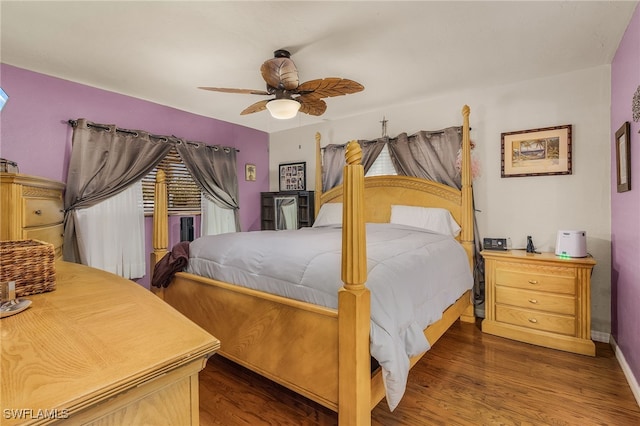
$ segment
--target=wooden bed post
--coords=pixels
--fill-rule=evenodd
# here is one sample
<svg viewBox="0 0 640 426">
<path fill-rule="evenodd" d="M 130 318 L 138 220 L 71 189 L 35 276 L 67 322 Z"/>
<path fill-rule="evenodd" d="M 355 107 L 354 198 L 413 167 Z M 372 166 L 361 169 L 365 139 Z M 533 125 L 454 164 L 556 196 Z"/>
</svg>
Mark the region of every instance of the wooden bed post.
<svg viewBox="0 0 640 426">
<path fill-rule="evenodd" d="M 462 109 L 463 121 L 462 154 L 462 185 L 461 189 L 462 203 L 462 222 L 461 243 L 467 254 L 470 267 L 473 274 L 475 266 L 474 219 L 474 213 L 472 183 L 471 149 L 470 134 L 470 126 L 469 121 L 470 109 L 468 105 L 464 105 Z M 474 305 L 470 304 L 461 316 L 460 319 L 465 322 L 475 322 Z"/>
<path fill-rule="evenodd" d="M 159 169 L 157 170 L 154 197 L 153 232 L 152 244 L 153 242 L 153 251 L 150 255 L 150 274 L 152 279 L 153 270 L 156 264 L 168 251 L 168 218 L 167 195 L 167 189 L 166 176 L 163 170 Z M 151 289 L 155 294 L 164 299 L 164 289 L 150 286 Z"/>
<path fill-rule="evenodd" d="M 344 168 L 342 263 L 342 280 L 344 284 L 338 295 L 338 344 L 339 360 L 338 407 L 339 425 L 344 426 L 366 426 L 371 424 L 370 326 L 370 293 L 365 284 L 367 277 L 366 232 L 364 214 L 364 172 L 361 164 L 362 150 L 357 142 L 353 141 L 348 144 L 345 155 L 347 164 Z"/>
<path fill-rule="evenodd" d="M 322 193 L 323 188 L 322 177 L 322 163 L 321 140 L 321 136 L 319 132 L 316 132 L 315 136 L 316 142 L 316 160 L 315 181 L 315 185 L 314 202 L 315 208 L 314 217 L 317 217 L 321 205 L 320 201 Z"/>
<path fill-rule="evenodd" d="M 462 171 L 461 176 L 462 180 L 461 184 L 462 200 L 462 225 L 461 242 L 467 253 L 471 269 L 473 270 L 474 264 L 474 229 L 472 193 L 471 158 L 470 151 L 471 151 L 469 129 L 469 120 L 470 108 L 466 105 L 462 108 L 463 122 L 462 149 Z"/>
</svg>

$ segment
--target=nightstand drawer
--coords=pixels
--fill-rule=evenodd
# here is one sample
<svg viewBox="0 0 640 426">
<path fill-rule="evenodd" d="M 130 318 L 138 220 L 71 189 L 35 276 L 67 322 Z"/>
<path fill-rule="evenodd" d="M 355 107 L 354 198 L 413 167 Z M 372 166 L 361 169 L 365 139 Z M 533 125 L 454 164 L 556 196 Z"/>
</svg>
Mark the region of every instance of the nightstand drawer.
<svg viewBox="0 0 640 426">
<path fill-rule="evenodd" d="M 575 334 L 575 317 L 571 316 L 567 316 L 511 307 L 496 305 L 496 321 L 532 329 L 545 331 L 572 336 Z"/>
<path fill-rule="evenodd" d="M 576 315 L 576 310 L 575 297 L 571 296 L 531 291 L 501 286 L 496 286 L 496 291 L 495 302 L 498 304 L 505 304 L 528 309 L 546 311 L 546 312 L 569 315 Z"/>
<path fill-rule="evenodd" d="M 24 227 L 30 227 L 54 224 L 61 223 L 63 220 L 63 214 L 64 212 L 62 199 L 30 198 L 24 198 L 24 204 L 25 208 L 24 213 Z"/>
<path fill-rule="evenodd" d="M 551 268 L 547 271 L 528 271 L 523 267 L 519 270 L 514 270 L 505 268 L 497 267 L 495 271 L 495 284 L 501 286 L 513 287 L 522 289 L 575 295 L 576 289 L 576 279 L 574 274 L 569 275 L 559 267 L 556 274 Z M 565 272 L 564 276 L 558 272 Z"/>
</svg>

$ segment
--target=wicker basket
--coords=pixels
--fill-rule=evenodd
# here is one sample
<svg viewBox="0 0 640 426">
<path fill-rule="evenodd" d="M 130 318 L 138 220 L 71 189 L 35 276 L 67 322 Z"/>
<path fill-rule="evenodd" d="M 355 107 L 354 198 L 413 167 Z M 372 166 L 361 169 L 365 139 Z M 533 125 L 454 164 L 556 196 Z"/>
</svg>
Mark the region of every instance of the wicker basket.
<svg viewBox="0 0 640 426">
<path fill-rule="evenodd" d="M 18 240 L 16 241 L 0 241 L 0 282 L 15 281 L 16 298 L 18 297 L 55 290 L 55 257 L 54 248 L 52 244 L 37 240 Z"/>
</svg>

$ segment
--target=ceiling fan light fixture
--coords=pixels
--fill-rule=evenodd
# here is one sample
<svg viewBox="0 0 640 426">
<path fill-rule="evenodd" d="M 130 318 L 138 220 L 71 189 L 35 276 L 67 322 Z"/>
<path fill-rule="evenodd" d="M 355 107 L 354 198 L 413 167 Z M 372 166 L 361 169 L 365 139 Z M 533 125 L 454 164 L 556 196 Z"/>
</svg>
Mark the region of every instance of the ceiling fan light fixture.
<svg viewBox="0 0 640 426">
<path fill-rule="evenodd" d="M 266 106 L 273 118 L 280 119 L 290 119 L 295 117 L 301 106 L 300 102 L 290 99 L 276 99 L 268 102 Z"/>
</svg>

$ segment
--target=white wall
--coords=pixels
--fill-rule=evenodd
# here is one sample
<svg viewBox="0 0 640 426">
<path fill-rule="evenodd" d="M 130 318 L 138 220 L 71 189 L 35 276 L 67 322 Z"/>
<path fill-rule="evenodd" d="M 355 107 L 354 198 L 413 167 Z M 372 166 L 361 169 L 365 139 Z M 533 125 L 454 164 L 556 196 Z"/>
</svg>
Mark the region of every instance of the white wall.
<svg viewBox="0 0 640 426">
<path fill-rule="evenodd" d="M 381 121 L 384 115 L 388 121 L 388 134 L 393 137 L 402 132 L 413 133 L 420 130 L 436 130 L 461 123 L 461 108 L 465 103 L 471 107 L 471 138 L 477 144 L 473 154 L 481 164 L 481 176 L 474 181 L 475 205 L 479 211 L 477 218 L 481 237 L 510 237 L 514 248 L 525 248 L 527 235 L 531 235 L 536 248 L 543 251 L 554 251 L 557 229 L 586 229 L 588 250 L 597 262 L 592 278 L 592 330 L 601 334 L 610 334 L 610 271 L 611 267 L 610 200 L 610 66 L 602 66 L 571 73 L 496 87 L 462 91 L 416 103 L 358 115 L 345 119 L 270 134 L 270 189 L 278 190 L 277 172 L 279 163 L 307 161 L 307 188 L 313 190 L 315 171 L 315 132 L 321 132 L 323 146 L 329 143 L 344 143 L 351 139 L 372 139 L 381 136 Z M 573 175 L 505 178 L 500 177 L 501 133 L 560 125 L 573 124 Z M 328 99 L 329 104 L 340 101 Z"/>
</svg>

